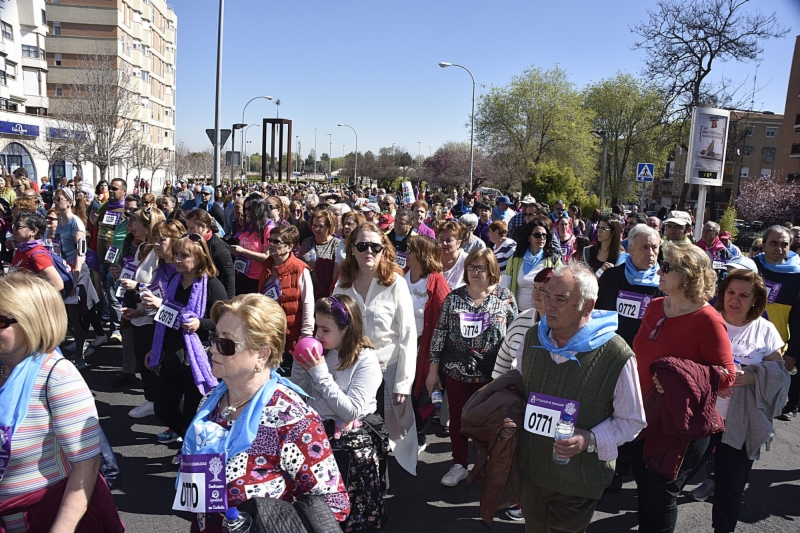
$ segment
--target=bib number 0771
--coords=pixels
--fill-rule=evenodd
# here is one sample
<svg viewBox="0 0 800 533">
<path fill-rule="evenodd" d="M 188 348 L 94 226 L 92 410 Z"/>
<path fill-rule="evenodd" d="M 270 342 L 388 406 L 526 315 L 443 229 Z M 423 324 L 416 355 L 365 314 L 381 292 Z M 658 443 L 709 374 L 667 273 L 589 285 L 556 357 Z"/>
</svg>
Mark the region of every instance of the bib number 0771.
<svg viewBox="0 0 800 533">
<path fill-rule="evenodd" d="M 535 432 L 550 433 L 552 429 L 552 425 L 553 417 L 546 414 L 533 412 L 531 413 L 527 422 L 529 428 Z"/>
</svg>

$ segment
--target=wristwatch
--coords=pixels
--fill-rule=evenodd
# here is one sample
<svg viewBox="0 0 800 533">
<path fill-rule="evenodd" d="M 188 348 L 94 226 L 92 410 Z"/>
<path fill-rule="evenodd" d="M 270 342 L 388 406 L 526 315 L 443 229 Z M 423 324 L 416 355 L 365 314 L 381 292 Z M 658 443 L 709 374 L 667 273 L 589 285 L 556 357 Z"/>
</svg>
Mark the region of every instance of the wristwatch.
<svg viewBox="0 0 800 533">
<path fill-rule="evenodd" d="M 587 447 L 586 452 L 589 453 L 594 453 L 596 450 L 596 438 L 594 433 L 590 429 L 589 434 L 589 444 Z"/>
</svg>

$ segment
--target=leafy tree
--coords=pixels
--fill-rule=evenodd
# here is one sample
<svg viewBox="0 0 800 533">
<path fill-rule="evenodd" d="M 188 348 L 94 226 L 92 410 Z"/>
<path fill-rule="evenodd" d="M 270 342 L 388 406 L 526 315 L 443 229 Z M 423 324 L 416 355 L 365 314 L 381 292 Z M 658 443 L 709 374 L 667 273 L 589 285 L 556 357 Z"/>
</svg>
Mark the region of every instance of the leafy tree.
<svg viewBox="0 0 800 533">
<path fill-rule="evenodd" d="M 534 196 L 538 201 L 548 203 L 551 207 L 557 199 L 561 199 L 568 203 L 574 203 L 582 207 L 592 204 L 586 191 L 585 184 L 581 178 L 577 177 L 571 167 L 550 161 L 537 164 L 530 163 L 527 180 L 522 185 L 522 193 Z"/>
<path fill-rule="evenodd" d="M 262 160 L 262 156 L 258 153 L 249 155 L 249 173 L 261 173 L 263 161 Z"/>
<path fill-rule="evenodd" d="M 638 162 L 650 162 L 655 164 L 655 168 L 663 168 L 667 158 L 670 145 L 664 138 L 667 131 L 663 125 L 664 98 L 658 90 L 649 87 L 647 83 L 627 73 L 618 72 L 614 77 L 602 80 L 587 87 L 585 91 L 584 105 L 593 111 L 595 129 L 605 131 L 608 137 L 607 172 L 605 187 L 606 194 L 613 198 L 628 199 L 636 196 L 636 166 Z"/>
<path fill-rule="evenodd" d="M 719 222 L 721 231 L 729 231 L 731 234 L 731 241 L 735 240 L 739 232 L 735 222 L 737 215 L 736 209 L 733 205 L 729 205 L 725 211 Z"/>
<path fill-rule="evenodd" d="M 592 140 L 592 113 L 582 105 L 582 96 L 569 79 L 566 71 L 557 66 L 549 71 L 530 66 L 519 76 L 513 77 L 507 86 L 491 87 L 488 92 L 480 96 L 476 111 L 475 132 L 477 143 L 485 153 L 490 154 L 495 164 L 500 166 L 511 180 L 522 181 L 529 172 L 529 165 L 553 161 L 561 165 L 568 165 L 576 175 L 582 176 L 595 166 L 596 148 Z"/>
<path fill-rule="evenodd" d="M 740 195 L 736 201 L 736 210 L 745 220 L 752 221 L 758 220 L 762 221 L 767 225 L 783 223 L 787 221 L 792 221 L 797 217 L 800 204 L 800 183 L 794 182 L 786 183 L 779 174 L 776 178 L 768 179 L 751 179 L 741 182 Z"/>
<path fill-rule="evenodd" d="M 433 187 L 466 189 L 469 182 L 469 142 L 447 142 L 430 157 L 424 160 L 423 169 L 426 181 Z M 497 170 L 486 156 L 479 150 L 474 151 L 473 188 L 491 185 Z"/>
</svg>

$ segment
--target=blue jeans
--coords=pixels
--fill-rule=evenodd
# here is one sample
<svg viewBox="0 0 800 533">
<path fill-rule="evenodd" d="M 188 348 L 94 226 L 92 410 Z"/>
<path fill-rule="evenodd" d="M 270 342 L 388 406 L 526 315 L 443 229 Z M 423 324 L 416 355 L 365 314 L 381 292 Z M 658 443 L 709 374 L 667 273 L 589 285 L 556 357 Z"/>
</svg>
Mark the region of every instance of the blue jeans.
<svg viewBox="0 0 800 533">
<path fill-rule="evenodd" d="M 114 279 L 110 276 L 109 271 L 110 264 L 102 261 L 100 268 L 101 297 L 105 306 L 108 311 L 111 325 L 110 329 L 111 333 L 118 333 L 120 328 L 121 312 L 121 305 L 115 295 L 116 285 Z"/>
</svg>

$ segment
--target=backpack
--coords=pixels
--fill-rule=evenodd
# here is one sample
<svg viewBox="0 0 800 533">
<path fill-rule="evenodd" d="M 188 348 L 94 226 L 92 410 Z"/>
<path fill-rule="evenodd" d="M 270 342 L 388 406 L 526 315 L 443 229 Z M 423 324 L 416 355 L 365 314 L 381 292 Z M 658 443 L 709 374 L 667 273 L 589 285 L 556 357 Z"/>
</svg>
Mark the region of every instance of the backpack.
<svg viewBox="0 0 800 533">
<path fill-rule="evenodd" d="M 62 298 L 66 299 L 72 292 L 74 283 L 72 270 L 68 263 L 61 257 L 53 254 L 48 249 L 44 249 L 40 250 L 36 250 L 31 256 L 32 259 L 37 253 L 47 253 L 50 257 L 55 268 L 63 282 L 63 288 L 61 291 Z"/>
</svg>

